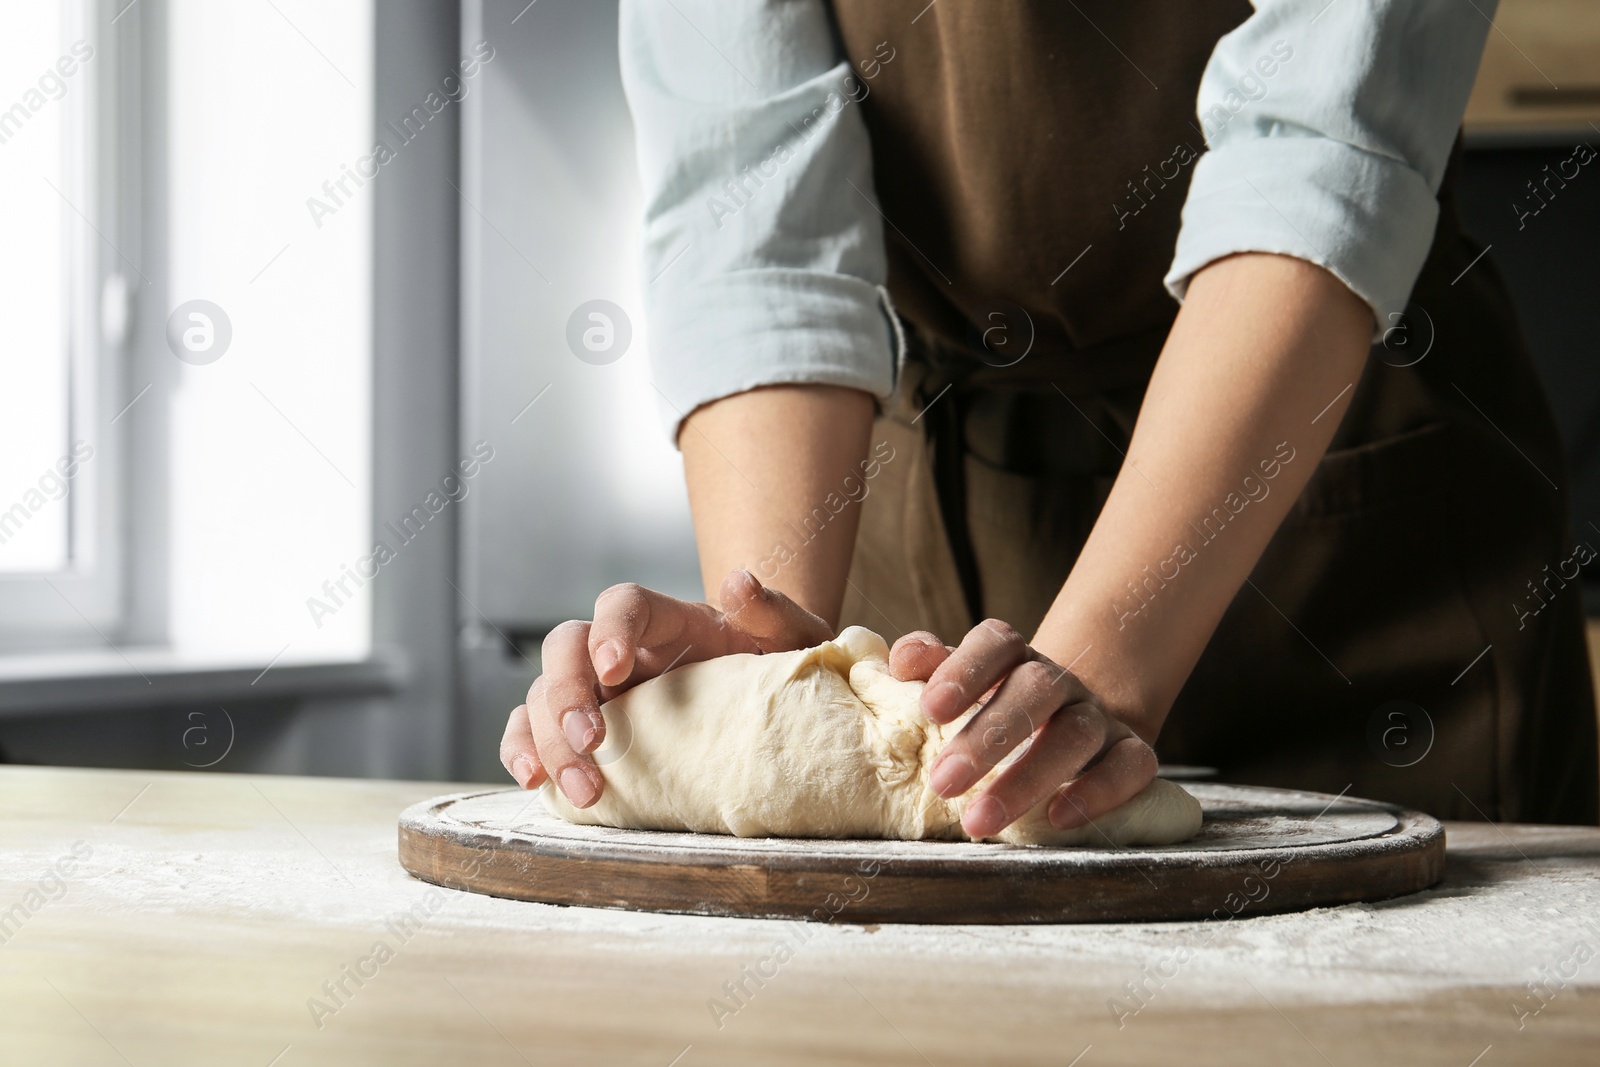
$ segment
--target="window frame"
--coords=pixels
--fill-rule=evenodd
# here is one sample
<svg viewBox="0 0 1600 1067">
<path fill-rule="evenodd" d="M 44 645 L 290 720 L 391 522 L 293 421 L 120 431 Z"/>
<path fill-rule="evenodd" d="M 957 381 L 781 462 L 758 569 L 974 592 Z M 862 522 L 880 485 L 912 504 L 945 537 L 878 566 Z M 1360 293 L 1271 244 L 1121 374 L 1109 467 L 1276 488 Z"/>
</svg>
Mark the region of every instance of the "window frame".
<svg viewBox="0 0 1600 1067">
<path fill-rule="evenodd" d="M 136 140 L 122 129 L 130 103 L 138 107 L 137 55 L 126 43 L 138 39 L 136 26 L 120 27 L 111 0 L 72 0 L 64 16 L 64 45 L 82 38 L 94 47 L 93 61 L 82 64 L 73 89 L 57 104 L 64 109 L 68 162 L 61 191 L 68 203 L 65 215 L 68 376 L 68 450 L 82 440 L 94 450 L 68 484 L 68 559 L 63 569 L 41 572 L 0 572 L 0 652 L 92 647 L 118 643 L 126 629 L 125 429 L 121 411 L 135 286 L 142 282 L 125 193 L 137 178 Z"/>
<path fill-rule="evenodd" d="M 109 267 L 122 264 L 133 279 L 126 336 L 101 353 L 101 389 L 88 415 L 109 421 L 150 383 L 154 387 L 114 425 L 104 457 L 111 505 L 99 515 L 96 540 L 120 569 L 114 607 L 97 634 L 37 577 L 34 583 L 63 608 L 63 625 L 48 632 L 6 601 L 0 604 L 0 719 L 60 715 L 62 731 L 77 731 L 80 712 L 287 699 L 298 702 L 293 725 L 260 770 L 443 779 L 459 765 L 457 616 L 440 606 L 459 600 L 455 507 L 438 517 L 439 536 L 409 552 L 403 566 L 386 570 L 373 592 L 372 652 L 364 660 L 313 664 L 223 664 L 190 662 L 167 642 L 168 529 L 165 460 L 170 449 L 167 387 L 182 367 L 166 347 L 167 269 L 167 1 L 82 0 L 91 5 L 103 81 L 96 95 L 110 152 L 102 161 L 118 181 L 102 189 L 116 219 L 101 218 Z M 415 501 L 417 487 L 451 468 L 460 456 L 459 375 L 460 108 L 451 107 L 435 119 L 440 135 L 417 146 L 374 190 L 372 305 L 372 522 L 403 511 Z M 462 0 L 396 4 L 374 3 L 374 136 L 382 117 L 402 113 L 437 85 L 438 74 L 460 59 Z M 8 575 L 0 586 L 0 598 L 12 593 Z"/>
</svg>

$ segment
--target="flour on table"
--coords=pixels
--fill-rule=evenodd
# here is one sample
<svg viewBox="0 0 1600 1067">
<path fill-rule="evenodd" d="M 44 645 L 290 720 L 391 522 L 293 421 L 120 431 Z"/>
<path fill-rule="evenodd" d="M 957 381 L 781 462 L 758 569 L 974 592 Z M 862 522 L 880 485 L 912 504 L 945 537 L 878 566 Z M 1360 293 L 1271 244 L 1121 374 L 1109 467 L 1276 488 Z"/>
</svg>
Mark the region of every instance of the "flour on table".
<svg viewBox="0 0 1600 1067">
<path fill-rule="evenodd" d="M 587 809 L 575 809 L 556 789 L 547 790 L 552 807 L 571 822 L 619 827 L 753 836 L 966 840 L 960 813 L 981 787 L 947 801 L 928 789 L 929 767 L 944 744 L 955 736 L 966 717 L 942 726 L 925 718 L 918 705 L 924 683 L 900 681 L 888 673 L 888 645 L 877 633 L 855 626 L 818 647 L 786 653 L 732 655 L 687 665 L 640 684 L 603 706 L 609 736 L 595 755 L 606 783 L 601 799 Z M 1202 822 L 1200 804 L 1178 785 L 1159 778 L 1128 802 L 1085 827 L 1062 831 L 1050 825 L 1043 802 L 993 838 L 1013 844 L 1113 846 L 1174 844 L 1197 834 Z"/>
</svg>

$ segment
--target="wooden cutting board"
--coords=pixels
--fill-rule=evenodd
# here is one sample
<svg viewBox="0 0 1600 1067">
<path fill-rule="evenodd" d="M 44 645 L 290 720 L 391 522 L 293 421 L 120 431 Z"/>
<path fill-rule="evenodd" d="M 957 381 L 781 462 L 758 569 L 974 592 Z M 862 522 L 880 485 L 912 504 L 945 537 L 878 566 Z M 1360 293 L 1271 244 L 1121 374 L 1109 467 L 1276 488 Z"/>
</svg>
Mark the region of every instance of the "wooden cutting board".
<svg viewBox="0 0 1600 1067">
<path fill-rule="evenodd" d="M 1044 848 L 963 842 L 772 839 L 571 825 L 547 809 L 541 794 L 511 789 L 444 796 L 409 807 L 399 819 L 399 858 L 406 871 L 425 881 L 495 896 L 557 904 L 694 914 L 870 923 L 1031 923 L 1219 919 L 1394 897 L 1432 886 L 1444 876 L 1444 829 L 1432 816 L 1360 799 L 1267 788 L 1188 783 L 1206 815 L 1198 836 L 1177 846 L 1132 848 Z"/>
</svg>

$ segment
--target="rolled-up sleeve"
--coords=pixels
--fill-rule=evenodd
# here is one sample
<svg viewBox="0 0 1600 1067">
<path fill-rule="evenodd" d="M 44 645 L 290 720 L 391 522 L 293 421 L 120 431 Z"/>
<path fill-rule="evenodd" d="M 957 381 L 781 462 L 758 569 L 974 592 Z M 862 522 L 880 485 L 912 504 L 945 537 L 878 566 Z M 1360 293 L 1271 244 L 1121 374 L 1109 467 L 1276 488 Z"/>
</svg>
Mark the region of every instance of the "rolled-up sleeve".
<svg viewBox="0 0 1600 1067">
<path fill-rule="evenodd" d="M 633 117 L 644 200 L 643 273 L 652 368 L 664 418 L 675 439 L 681 420 L 704 403 L 767 384 L 808 383 L 854 387 L 883 398 L 893 390 L 898 352 L 893 315 L 885 294 L 886 256 L 872 182 L 870 145 L 859 102 L 870 89 L 840 56 L 823 0 L 624 0 L 621 7 L 620 50 L 624 87 Z"/>
<path fill-rule="evenodd" d="M 1209 149 L 1196 164 L 1167 287 L 1181 301 L 1192 274 L 1232 252 L 1258 251 L 1290 255 L 1318 264 L 1336 275 L 1374 310 L 1376 338 L 1406 303 L 1431 244 L 1439 212 L 1437 194 L 1496 6 L 1490 0 L 1257 0 L 1255 14 L 1219 41 L 1202 78 L 1197 109 Z"/>
</svg>

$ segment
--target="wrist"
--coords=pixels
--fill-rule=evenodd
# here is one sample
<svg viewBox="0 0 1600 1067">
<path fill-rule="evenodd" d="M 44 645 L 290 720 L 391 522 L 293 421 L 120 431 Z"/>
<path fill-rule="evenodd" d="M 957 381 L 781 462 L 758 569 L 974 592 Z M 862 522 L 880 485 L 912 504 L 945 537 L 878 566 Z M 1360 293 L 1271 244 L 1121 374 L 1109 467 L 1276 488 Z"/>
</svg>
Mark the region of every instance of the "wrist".
<svg viewBox="0 0 1600 1067">
<path fill-rule="evenodd" d="M 1071 671 L 1089 690 L 1101 711 L 1124 723 L 1147 743 L 1153 744 L 1163 725 L 1182 682 L 1179 678 L 1176 688 L 1148 658 L 1120 645 L 1116 639 L 1102 630 L 1096 634 L 1091 628 L 1056 624 L 1048 616 L 1031 643 L 1035 650 Z"/>
</svg>

